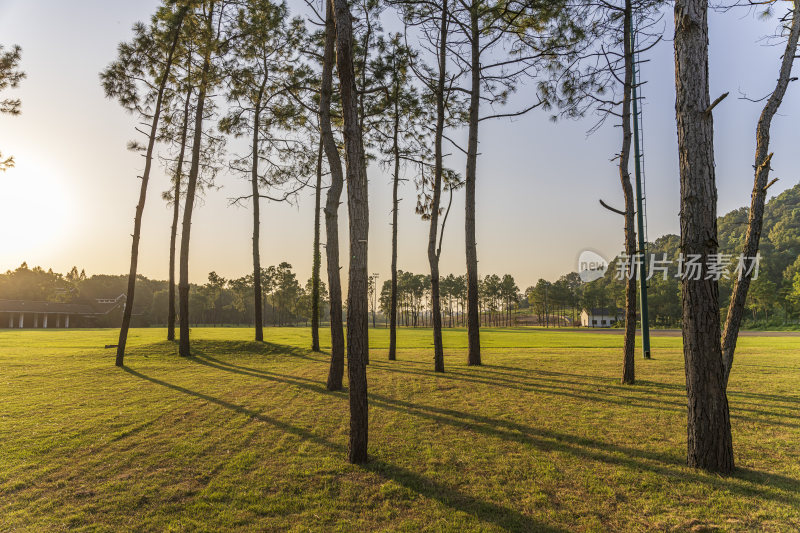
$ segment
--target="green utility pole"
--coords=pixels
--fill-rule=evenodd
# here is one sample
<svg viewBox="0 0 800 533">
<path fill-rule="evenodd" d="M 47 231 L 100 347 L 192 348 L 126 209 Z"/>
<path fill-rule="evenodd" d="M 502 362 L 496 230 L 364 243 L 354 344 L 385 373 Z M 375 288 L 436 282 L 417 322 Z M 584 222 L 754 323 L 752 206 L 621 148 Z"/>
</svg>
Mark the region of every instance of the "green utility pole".
<svg viewBox="0 0 800 533">
<path fill-rule="evenodd" d="M 642 181 L 639 118 L 638 106 L 637 75 L 636 63 L 634 62 L 632 89 L 632 93 L 634 132 L 635 175 L 637 202 L 638 250 L 637 255 L 640 259 L 638 270 L 638 274 L 640 286 L 640 307 L 643 355 L 645 359 L 650 359 L 651 355 L 650 343 L 649 320 L 647 289 L 646 243 L 645 238 L 644 203 Z M 630 39 L 631 43 L 631 51 L 635 54 L 636 44 L 635 35 L 632 22 Z"/>
</svg>

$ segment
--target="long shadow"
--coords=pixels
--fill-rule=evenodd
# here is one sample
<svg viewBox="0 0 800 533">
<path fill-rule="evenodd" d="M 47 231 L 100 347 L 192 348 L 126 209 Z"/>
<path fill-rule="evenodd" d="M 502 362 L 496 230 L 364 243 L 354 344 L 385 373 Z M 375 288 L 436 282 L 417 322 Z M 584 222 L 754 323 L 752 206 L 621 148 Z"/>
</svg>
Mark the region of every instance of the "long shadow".
<svg viewBox="0 0 800 533">
<path fill-rule="evenodd" d="M 227 362 L 198 351 L 194 349 L 194 358 L 201 364 L 248 375 L 259 374 L 284 377 L 290 379 L 307 381 L 314 384 L 318 382 L 295 376 L 286 376 L 263 370 Z M 513 381 L 501 379 L 497 381 L 507 381 L 510 385 L 500 385 L 509 388 L 531 392 L 542 392 L 556 394 L 560 392 L 550 392 L 547 388 L 572 393 L 573 389 L 556 385 L 542 384 L 521 384 L 529 386 L 527 388 Z M 495 381 L 471 376 L 458 372 L 436 374 L 435 378 L 475 383 L 492 386 L 498 385 Z M 394 365 L 372 362 L 373 367 L 384 371 L 430 377 L 430 373 L 399 369 Z M 584 396 L 572 394 L 575 398 L 596 401 L 608 401 L 604 398 L 593 396 Z M 585 387 L 586 384 L 574 382 L 566 382 Z M 631 405 L 625 402 L 617 402 L 626 405 Z"/>
<path fill-rule="evenodd" d="M 405 410 L 427 410 L 453 417 L 470 417 L 477 422 L 490 426 L 494 430 L 499 426 L 507 426 L 512 433 L 512 437 L 519 432 L 531 434 L 537 432 L 547 438 L 554 438 L 560 441 L 572 441 L 576 444 L 582 446 L 588 445 L 603 449 L 612 449 L 617 452 L 650 460 L 664 462 L 664 456 L 630 448 L 623 448 L 600 441 L 595 441 L 567 434 L 560 434 L 553 432 L 543 432 L 530 427 L 501 420 L 449 410 L 414 404 L 370 393 L 371 402 L 381 405 L 399 407 Z M 192 359 L 198 363 L 220 370 L 292 385 L 317 393 L 330 393 L 315 380 L 294 376 L 285 375 L 226 362 L 198 352 L 199 357 Z M 740 478 L 772 485 L 776 482 L 791 485 L 799 483 L 800 481 L 777 475 L 744 469 L 739 469 L 736 474 Z M 572 395 L 578 398 L 591 401 L 608 401 L 603 398 L 595 396 Z M 676 459 L 666 463 L 681 467 L 684 463 Z M 740 417 L 755 422 L 765 422 L 762 420 L 756 420 Z M 285 348 L 281 345 L 275 345 L 279 351 Z M 449 378 L 449 374 L 435 376 Z M 324 362 L 318 359 L 307 358 L 317 362 Z M 625 406 L 637 406 L 624 402 Z M 416 373 L 420 375 L 431 376 L 424 373 Z M 497 385 L 491 382 L 485 382 L 490 385 Z M 458 422 L 463 428 L 464 422 Z M 564 373 L 553 374 L 572 375 Z"/>
<path fill-rule="evenodd" d="M 517 376 L 532 379 L 541 379 L 530 375 L 535 374 L 550 376 L 561 376 L 573 378 L 582 378 L 587 382 L 583 384 L 568 380 L 557 380 L 563 383 L 579 385 L 589 385 L 594 381 L 602 378 L 585 375 L 534 369 L 527 369 L 496 365 L 483 364 L 479 370 L 498 368 L 510 370 L 515 370 L 515 372 L 490 372 L 494 374 Z M 794 403 L 800 403 L 800 398 L 791 396 L 780 396 L 768 394 L 729 390 L 728 397 L 741 397 L 761 401 L 766 401 L 774 404 L 779 403 L 791 404 L 786 406 L 778 405 L 773 406 L 779 409 L 795 409 Z M 644 380 L 637 380 L 637 385 L 643 385 L 650 388 L 658 388 L 677 391 L 676 393 L 669 396 L 679 399 L 685 399 L 686 386 L 674 384 Z M 604 383 L 605 386 L 624 391 L 633 390 L 650 394 L 655 394 L 638 387 L 634 389 L 628 386 Z M 775 413 L 739 407 L 738 409 L 751 411 L 757 414 L 785 417 L 799 418 L 781 413 Z M 684 405 L 683 402 L 674 405 Z M 659 394 L 659 398 L 664 396 Z"/>
<path fill-rule="evenodd" d="M 765 401 L 773 403 L 780 403 L 793 404 L 800 403 L 800 397 L 788 395 L 786 396 L 780 396 L 772 394 L 733 390 L 728 389 L 727 394 L 730 397 L 741 397 L 751 399 L 758 401 Z M 678 390 L 685 394 L 686 389 L 685 385 L 681 385 L 643 380 L 637 380 L 637 384 L 647 385 L 649 387 L 657 388 Z M 781 406 L 778 408 L 795 409 L 796 405 L 788 405 L 786 406 Z"/>
<path fill-rule="evenodd" d="M 311 441 L 320 444 L 324 443 L 336 446 L 340 446 L 325 440 L 310 431 L 296 427 L 272 417 L 263 414 L 233 403 L 171 383 L 166 382 L 150 376 L 141 373 L 126 366 L 122 369 L 127 373 L 135 377 L 205 401 L 275 426 L 286 432 L 294 434 Z"/>
<path fill-rule="evenodd" d="M 518 380 L 511 379 L 505 376 L 533 379 L 549 382 L 537 385 L 544 388 L 559 389 L 572 393 L 574 389 L 549 384 L 553 382 L 581 387 L 592 386 L 597 378 L 582 374 L 523 368 L 491 364 L 483 364 L 478 371 L 493 374 L 492 381 L 481 380 L 480 377 L 466 374 L 461 368 L 438 377 L 457 375 L 463 380 L 493 386 L 498 381 L 509 383 L 509 388 L 520 389 Z M 224 352 L 247 353 L 255 355 L 287 355 L 319 363 L 325 363 L 324 358 L 309 356 L 306 350 L 294 346 L 267 342 L 261 343 L 253 341 L 211 341 L 201 340 L 196 342 L 193 351 L 195 355 L 208 357 L 199 347 L 208 347 L 215 352 Z M 672 396 L 679 401 L 665 402 L 660 394 L 658 398 L 658 407 L 640 403 L 632 406 L 662 410 L 667 405 L 673 406 L 676 412 L 686 409 L 683 400 L 685 393 L 685 386 L 640 380 L 639 384 L 649 387 L 680 391 Z M 800 399 L 748 392 L 730 391 L 728 396 L 785 403 L 800 402 Z M 770 411 L 737 405 L 736 410 L 750 412 L 756 415 L 771 417 L 800 419 L 797 415 Z M 601 383 L 606 388 L 652 395 L 657 394 L 640 387 L 633 389 L 613 383 Z M 395 364 L 382 361 L 375 361 L 375 367 L 399 373 L 415 373 L 409 370 L 399 370 Z M 589 396 L 577 396 L 577 399 L 584 399 L 592 401 L 607 401 L 609 399 L 590 394 Z M 217 364 L 253 371 L 259 370 L 217 360 Z M 624 395 L 614 395 L 624 401 L 612 402 L 623 405 L 631 405 L 630 400 L 638 400 Z M 753 422 L 765 422 L 734 413 L 732 417 Z M 430 364 L 414 361 L 402 361 L 402 364 L 428 366 Z M 793 427 L 800 427 L 796 424 L 775 422 L 775 424 Z M 779 409 L 792 409 L 793 405 L 785 406 L 775 405 Z M 427 372 L 415 372 L 421 376 L 429 376 Z M 548 379 L 538 376 L 556 376 Z M 540 389 L 530 392 L 547 392 Z"/>
<path fill-rule="evenodd" d="M 525 392 L 536 392 L 564 396 L 584 401 L 608 403 L 625 407 L 640 408 L 659 411 L 685 412 L 686 406 L 682 403 L 668 402 L 649 403 L 644 399 L 621 395 L 609 395 L 619 399 L 588 393 L 584 390 L 575 391 L 570 388 L 544 383 L 531 384 L 533 383 L 517 384 L 512 383 L 499 386 Z M 294 385 L 317 392 L 326 392 L 327 390 L 319 385 L 317 381 L 295 376 L 289 376 L 226 362 L 195 350 L 195 360 L 199 363 L 219 369 L 256 377 L 269 376 L 278 380 L 283 379 L 292 381 Z M 480 384 L 490 386 L 498 386 L 495 382 L 452 372 L 436 375 L 436 378 Z M 730 417 L 748 422 L 798 428 L 800 424 L 793 424 L 789 422 L 766 420 L 762 418 L 753 418 L 733 412 Z M 797 418 L 799 416 L 741 407 L 736 407 L 736 411 L 747 411 L 758 415 L 785 418 Z M 429 373 L 398 369 L 396 365 L 375 364 L 375 367 L 392 372 L 431 377 Z M 635 392 L 645 392 L 640 388 L 631 390 Z M 583 387 L 588 384 L 575 384 Z"/>
<path fill-rule="evenodd" d="M 308 351 L 296 346 L 267 342 L 198 340 L 193 343 L 193 351 L 200 346 L 208 347 L 213 352 L 229 352 L 244 353 L 256 355 L 287 355 L 320 363 L 326 362 L 319 357 L 308 356 Z M 572 378 L 568 380 L 558 380 L 563 383 L 581 385 L 575 378 L 585 381 L 583 385 L 587 385 L 597 378 L 589 375 L 538 369 L 529 369 L 511 366 L 486 363 L 479 367 L 480 371 L 502 376 L 514 376 L 537 379 L 532 374 Z M 800 397 L 785 396 L 730 390 L 728 396 L 750 398 L 756 400 L 791 404 L 800 403 Z M 685 393 L 685 385 L 648 381 L 639 381 L 638 384 L 656 388 L 679 391 L 675 398 L 682 398 Z M 405 365 L 415 365 L 429 367 L 430 363 L 408 360 L 398 361 Z M 760 414 L 782 417 L 787 415 L 774 413 L 753 411 Z M 381 361 L 375 361 L 382 367 L 392 363 Z M 609 383 L 604 386 L 614 386 Z M 784 408 L 790 409 L 793 405 Z"/>
<path fill-rule="evenodd" d="M 492 523 L 504 529 L 515 531 L 531 532 L 536 531 L 558 533 L 568 531 L 535 520 L 513 509 L 479 499 L 402 467 L 380 460 L 373 460 L 362 467 L 366 471 L 374 473 L 386 480 L 391 480 L 422 496 L 435 500 L 456 511 L 467 513 L 479 520 Z M 297 427 L 267 415 L 239 405 L 140 373 L 128 367 L 124 367 L 124 371 L 135 377 L 208 402 L 273 426 L 281 430 L 330 449 L 344 456 L 347 451 L 346 447 L 319 436 L 309 430 Z"/>
<path fill-rule="evenodd" d="M 323 393 L 343 396 L 347 396 L 347 389 L 333 392 L 329 391 L 317 381 L 306 378 L 291 376 L 287 376 L 259 369 L 255 369 L 238 365 L 231 364 L 198 351 L 194 349 L 194 353 L 190 361 L 201 365 L 219 370 L 276 382 L 284 384 L 290 384 L 302 389 L 317 393 Z"/>
<path fill-rule="evenodd" d="M 556 451 L 635 470 L 646 470 L 669 478 L 687 479 L 693 482 L 708 484 L 717 489 L 729 490 L 749 497 L 756 496 L 796 505 L 800 502 L 798 497 L 789 497 L 741 485 L 731 480 L 737 480 L 773 489 L 776 485 L 795 494 L 800 494 L 800 480 L 775 474 L 740 468 L 730 478 L 711 478 L 692 472 L 673 470 L 685 467 L 682 457 L 665 455 L 613 444 L 602 441 L 549 430 L 543 430 L 517 423 L 450 409 L 417 404 L 377 394 L 370 392 L 369 399 L 370 403 L 379 407 L 406 414 L 411 414 L 443 424 L 484 434 L 488 436 L 532 446 L 544 451 Z M 312 380 L 295 376 L 289 376 L 256 369 L 245 370 L 227 367 L 226 363 L 212 358 L 215 362 L 208 365 L 218 369 L 284 383 L 315 391 L 327 391 Z"/>
<path fill-rule="evenodd" d="M 729 490 L 749 497 L 756 496 L 793 505 L 800 505 L 800 480 L 779 475 L 739 468 L 731 478 L 708 477 L 692 472 L 673 470 L 685 466 L 684 462 L 676 456 L 671 457 L 647 451 L 613 444 L 597 440 L 549 430 L 541 430 L 512 422 L 450 410 L 418 405 L 377 395 L 370 394 L 370 401 L 380 407 L 402 413 L 413 414 L 443 424 L 478 432 L 488 436 L 532 446 L 543 451 L 556 451 L 592 460 L 625 467 L 632 470 L 646 470 L 671 479 L 686 479 L 696 483 L 708 484 L 717 489 Z M 796 495 L 791 497 L 741 485 L 731 480 L 739 480 L 771 489 L 778 485 Z"/>
<path fill-rule="evenodd" d="M 500 369 L 508 372 L 492 372 L 501 375 L 509 375 L 525 377 L 531 373 L 535 373 L 543 375 L 561 376 L 573 378 L 581 378 L 587 381 L 592 381 L 593 377 L 588 375 L 532 369 L 490 364 L 484 364 L 479 368 L 484 369 Z M 793 404 L 800 403 L 800 397 L 794 396 L 780 396 L 771 394 L 729 390 L 727 395 L 746 397 L 761 401 L 767 401 Z M 657 382 L 642 380 L 637 380 L 637 384 L 641 384 L 664 389 L 680 391 L 681 395 L 685 394 L 685 385 Z M 761 368 L 766 368 L 762 365 L 749 365 Z M 779 368 L 786 369 L 792 367 L 781 367 Z M 786 408 L 793 408 L 793 406 Z"/>
<path fill-rule="evenodd" d="M 491 386 L 496 386 L 526 392 L 536 392 L 563 396 L 586 401 L 608 403 L 616 405 L 660 411 L 684 412 L 686 407 L 684 402 L 665 401 L 654 393 L 642 388 L 626 388 L 605 383 L 581 383 L 547 379 L 528 375 L 526 379 L 534 379 L 544 381 L 543 383 L 520 382 L 501 378 L 482 379 L 478 376 L 457 372 L 436 375 L 436 379 L 445 379 Z M 764 417 L 800 419 L 798 415 L 770 411 L 742 406 L 737 406 L 733 411 L 745 411 Z M 603 391 L 603 397 L 588 391 L 583 387 L 599 385 L 608 388 L 629 391 L 637 394 L 654 396 L 651 399 L 615 394 L 607 390 Z M 750 422 L 798 428 L 800 424 L 755 418 L 732 412 L 731 417 Z M 429 373 L 400 369 L 395 365 L 376 365 L 376 367 L 389 372 L 431 377 Z M 574 387 L 550 384 L 550 380 L 561 383 L 572 383 Z"/>
<path fill-rule="evenodd" d="M 552 373 L 536 370 L 531 370 L 525 374 L 511 374 L 487 372 L 482 368 L 473 370 L 457 367 L 455 370 L 451 368 L 448 372 L 437 377 L 457 376 L 464 380 L 472 380 L 486 384 L 506 383 L 515 386 L 521 384 L 529 384 L 522 380 L 536 380 L 548 383 L 555 383 L 580 387 L 594 387 L 600 385 L 608 389 L 627 392 L 633 391 L 656 395 L 646 389 L 620 385 L 617 381 L 612 381 L 608 378 L 600 377 L 589 377 L 584 381 L 567 380 L 558 378 L 544 377 L 535 374 L 541 374 L 548 377 Z M 376 368 L 384 369 L 387 371 L 414 374 L 422 376 L 430 376 L 430 373 L 410 370 L 399 370 L 398 365 L 387 363 L 375 363 Z M 566 390 L 573 390 L 573 387 L 557 387 Z M 674 398 L 682 398 L 682 395 L 674 394 Z M 659 399 L 663 398 L 664 394 L 658 394 Z M 625 398 L 629 396 L 619 396 Z M 505 377 L 510 375 L 513 377 Z"/>
<path fill-rule="evenodd" d="M 381 476 L 386 479 L 392 479 L 397 483 L 425 497 L 436 500 L 450 508 L 467 513 L 483 521 L 493 523 L 507 531 L 556 533 L 569 531 L 533 519 L 515 510 L 493 503 L 481 500 L 475 497 L 435 482 L 408 469 L 380 460 L 371 460 L 364 468 Z"/>
</svg>

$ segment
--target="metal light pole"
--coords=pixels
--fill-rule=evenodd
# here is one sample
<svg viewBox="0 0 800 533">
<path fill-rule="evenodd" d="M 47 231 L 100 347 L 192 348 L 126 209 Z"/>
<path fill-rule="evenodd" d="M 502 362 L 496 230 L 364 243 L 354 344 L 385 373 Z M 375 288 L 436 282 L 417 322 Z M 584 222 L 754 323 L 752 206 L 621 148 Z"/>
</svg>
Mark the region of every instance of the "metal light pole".
<svg viewBox="0 0 800 533">
<path fill-rule="evenodd" d="M 376 318 L 377 300 L 377 296 L 379 273 L 372 273 L 373 289 L 373 308 L 372 312 L 373 316 L 373 329 L 377 328 L 376 327 Z"/>
</svg>

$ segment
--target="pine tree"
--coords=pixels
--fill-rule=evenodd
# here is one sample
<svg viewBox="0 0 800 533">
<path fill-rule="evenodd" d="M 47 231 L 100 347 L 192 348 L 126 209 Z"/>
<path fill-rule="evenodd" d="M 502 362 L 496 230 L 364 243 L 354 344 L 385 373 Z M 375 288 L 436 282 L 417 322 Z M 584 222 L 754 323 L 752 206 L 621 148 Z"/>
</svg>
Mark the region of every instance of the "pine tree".
<svg viewBox="0 0 800 533">
<path fill-rule="evenodd" d="M 336 31 L 336 55 L 342 103 L 346 160 L 349 222 L 350 226 L 350 259 L 347 316 L 347 344 L 350 411 L 349 461 L 355 465 L 367 462 L 368 422 L 368 411 L 366 366 L 369 351 L 368 334 L 368 304 L 367 300 L 369 211 L 366 165 L 354 71 L 352 18 L 347 0 L 330 0 L 334 8 L 334 19 Z"/>
<path fill-rule="evenodd" d="M 343 325 L 342 292 L 340 272 L 338 214 L 341 195 L 344 185 L 344 175 L 342 163 L 332 125 L 331 113 L 333 89 L 333 74 L 336 56 L 336 30 L 332 0 L 326 0 L 325 31 L 325 40 L 322 65 L 319 112 L 319 119 L 322 141 L 331 177 L 324 211 L 326 230 L 326 251 L 330 304 L 331 356 L 327 385 L 328 390 L 334 391 L 342 389 L 345 353 L 345 343 Z"/>
<path fill-rule="evenodd" d="M 116 366 L 124 366 L 125 348 L 133 310 L 137 275 L 139 245 L 143 215 L 161 113 L 175 55 L 181 36 L 181 29 L 189 8 L 182 7 L 175 10 L 164 8 L 158 11 L 150 27 L 140 24 L 135 27 L 136 37 L 132 43 L 120 45 L 118 59 L 100 75 L 107 97 L 116 99 L 130 111 L 137 113 L 144 119 L 150 118 L 151 123 L 145 155 L 145 168 L 142 176 L 138 203 L 136 208 L 126 300 L 117 349 Z M 152 116 L 147 115 L 146 104 L 151 99 L 155 100 Z M 139 80 L 148 80 L 148 91 L 142 96 Z M 163 63 L 151 64 L 152 57 L 163 57 Z"/>
<path fill-rule="evenodd" d="M 678 128 L 679 162 L 681 190 L 681 252 L 686 257 L 697 255 L 703 265 L 707 265 L 709 257 L 717 253 L 717 193 L 715 177 L 712 104 L 709 93 L 708 5 L 706 0 L 675 0 L 676 115 Z M 733 471 L 734 462 L 729 409 L 725 389 L 720 334 L 719 293 L 718 282 L 711 277 L 707 280 L 707 266 L 703 267 L 700 279 L 683 278 L 681 284 L 683 315 L 683 335 L 688 413 L 687 436 L 687 461 L 689 466 L 724 474 Z"/>
<path fill-rule="evenodd" d="M 255 322 L 255 341 L 263 342 L 262 289 L 260 250 L 260 219 L 261 187 L 275 187 L 286 181 L 286 171 L 272 162 L 271 154 L 281 150 L 284 141 L 276 138 L 276 130 L 293 128 L 298 117 L 293 111 L 284 88 L 289 84 L 301 34 L 288 21 L 288 12 L 285 3 L 275 4 L 269 0 L 247 0 L 238 15 L 235 32 L 239 35 L 235 42 L 237 53 L 226 66 L 226 74 L 230 77 L 228 96 L 231 111 L 221 122 L 220 129 L 224 132 L 251 139 L 250 154 L 235 160 L 233 168 L 249 176 L 251 194 L 247 198 L 252 202 L 253 212 L 252 244 Z"/>
<path fill-rule="evenodd" d="M 12 46 L 7 52 L 1 44 L 0 47 L 0 92 L 10 88 L 13 89 L 18 87 L 21 82 L 26 76 L 24 72 L 19 69 L 22 51 L 19 46 Z M 6 114 L 15 116 L 20 114 L 21 110 L 21 101 L 18 99 L 6 98 L 0 101 L 0 114 Z M 14 157 L 9 157 L 3 158 L 2 152 L 0 152 L 0 173 L 14 167 Z"/>
<path fill-rule="evenodd" d="M 222 13 L 217 12 L 216 0 L 203 0 L 193 14 L 192 36 L 196 42 L 195 47 L 201 58 L 201 71 L 195 81 L 198 95 L 196 99 L 191 164 L 188 176 L 182 227 L 179 265 L 179 311 L 180 327 L 179 354 L 184 357 L 190 357 L 189 298 L 189 249 L 191 233 L 191 223 L 201 169 L 201 157 L 204 140 L 204 121 L 206 117 L 207 94 L 216 84 L 218 77 L 216 62 L 219 52 L 218 16 L 221 20 Z"/>
<path fill-rule="evenodd" d="M 742 252 L 743 256 L 751 260 L 758 255 L 763 226 L 764 210 L 770 175 L 772 155 L 769 151 L 771 122 L 779 109 L 792 78 L 791 74 L 794 60 L 797 56 L 798 40 L 800 36 L 800 1 L 794 0 L 788 37 L 775 89 L 768 99 L 759 118 L 756 135 L 755 173 L 746 238 Z M 722 347 L 724 370 L 724 381 L 726 388 L 729 379 L 739 332 L 749 289 L 752 279 L 752 272 L 747 272 L 735 281 L 723 333 Z"/>
</svg>

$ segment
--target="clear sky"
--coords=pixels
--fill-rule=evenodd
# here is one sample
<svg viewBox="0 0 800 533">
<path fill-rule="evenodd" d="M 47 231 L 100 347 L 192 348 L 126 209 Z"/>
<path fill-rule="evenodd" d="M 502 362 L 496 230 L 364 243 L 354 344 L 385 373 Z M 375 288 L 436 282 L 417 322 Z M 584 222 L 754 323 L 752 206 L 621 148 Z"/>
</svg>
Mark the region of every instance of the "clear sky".
<svg viewBox="0 0 800 533">
<path fill-rule="evenodd" d="M 0 176 L 0 270 L 13 269 L 24 261 L 63 272 L 75 265 L 93 273 L 127 273 L 133 220 L 143 160 L 125 150 L 126 142 L 134 137 L 135 119 L 103 96 L 97 75 L 115 56 L 118 42 L 128 39 L 133 22 L 148 19 L 158 0 L 0 0 L 0 43 L 22 45 L 25 85 L 13 94 L 24 99 L 21 117 L 0 117 L 0 151 L 15 156 L 18 167 Z M 622 249 L 622 219 L 598 206 L 598 198 L 621 207 L 622 197 L 617 171 L 611 160 L 619 148 L 619 129 L 609 125 L 587 138 L 590 121 L 551 123 L 542 111 L 518 119 L 483 123 L 478 181 L 478 242 L 481 273 L 513 274 L 522 289 L 543 277 L 553 279 L 576 268 L 578 253 L 590 248 L 610 257 Z M 716 154 L 720 214 L 749 203 L 752 184 L 755 125 L 762 106 L 738 98 L 740 91 L 758 99 L 774 88 L 782 47 L 767 46 L 759 38 L 774 31 L 775 22 L 760 21 L 743 11 L 711 15 L 711 98 L 730 90 L 731 96 L 715 110 Z M 643 69 L 645 104 L 645 142 L 650 238 L 678 231 L 679 192 L 674 104 L 674 68 L 671 39 L 672 11 L 664 17 L 666 40 L 653 51 Z M 217 182 L 224 188 L 208 193 L 196 210 L 193 226 L 190 269 L 192 281 L 203 282 L 212 269 L 224 277 L 238 277 L 251 270 L 250 210 L 228 206 L 228 198 L 246 194 L 248 185 L 237 177 L 222 174 Z M 262 211 L 262 264 L 292 263 L 303 281 L 310 275 L 314 196 L 304 192 L 297 206 L 267 204 Z M 149 277 L 166 279 L 171 212 L 159 196 L 170 182 L 160 169 L 151 181 L 141 245 L 140 272 Z M 800 113 L 800 87 L 792 85 L 773 129 L 774 175 L 782 180 L 770 190 L 773 195 L 797 183 L 800 161 L 795 124 Z M 370 168 L 370 271 L 389 276 L 391 181 L 377 168 Z M 414 216 L 415 188 L 409 182 L 402 190 L 399 268 L 422 273 L 427 271 L 427 225 Z M 457 196 L 446 233 L 441 272 L 464 272 L 463 192 Z M 346 259 L 346 209 L 342 209 L 342 257 Z M 523 86 L 516 98 L 521 106 L 528 96 Z M 299 8 L 303 0 L 289 0 L 289 8 Z M 463 163 L 454 157 L 448 164 L 460 169 Z"/>
</svg>

